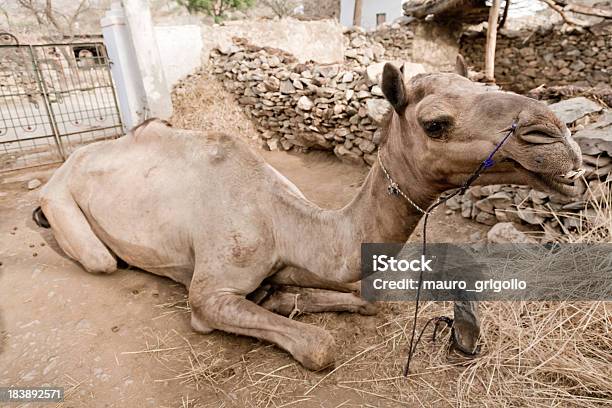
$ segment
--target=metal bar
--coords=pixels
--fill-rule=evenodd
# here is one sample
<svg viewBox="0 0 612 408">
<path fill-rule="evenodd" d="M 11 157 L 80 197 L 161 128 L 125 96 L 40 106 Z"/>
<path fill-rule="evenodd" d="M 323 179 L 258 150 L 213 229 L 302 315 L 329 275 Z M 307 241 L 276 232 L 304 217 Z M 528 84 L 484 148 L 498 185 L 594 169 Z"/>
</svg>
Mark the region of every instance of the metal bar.
<svg viewBox="0 0 612 408">
<path fill-rule="evenodd" d="M 36 140 L 48 139 L 53 137 L 53 134 L 47 134 L 45 135 L 18 139 L 20 142 Z M 9 140 L 7 141 L 1 141 L 0 144 L 8 144 L 15 143 L 18 141 L 16 140 Z"/>
<path fill-rule="evenodd" d="M 55 160 L 57 161 L 53 161 L 44 163 L 35 164 L 23 165 L 19 167 L 16 167 L 8 169 L 0 169 L 0 174 L 6 175 L 7 174 L 28 168 L 28 169 L 33 168 L 41 167 L 50 166 L 56 165 L 63 162 L 62 160 Z"/>
<path fill-rule="evenodd" d="M 109 85 L 104 85 L 100 86 L 95 86 L 84 88 L 72 88 L 66 89 L 59 91 L 51 91 L 50 93 L 57 95 L 66 94 L 77 91 L 85 92 L 88 91 L 94 91 L 98 89 L 104 89 L 109 88 Z M 10 94 L 12 95 L 7 95 L 10 96 L 26 96 L 29 94 Z"/>
<path fill-rule="evenodd" d="M 50 102 L 48 98 L 48 93 L 46 85 L 35 54 L 33 46 L 29 44 L 29 49 L 34 69 L 40 90 L 42 91 L 41 94 L 45 103 L 45 106 L 54 135 L 54 138 L 61 158 L 64 160 L 67 158 L 63 150 L 59 136 L 59 131 L 57 125 Z"/>
<path fill-rule="evenodd" d="M 80 134 L 107 130 L 116 128 L 120 128 L 123 126 L 120 124 L 116 124 L 118 125 L 114 125 L 105 127 L 99 127 L 91 128 L 86 130 L 74 132 L 66 133 L 62 133 L 61 137 Z M 123 135 L 123 132 L 119 133 Z"/>
<path fill-rule="evenodd" d="M 30 47 L 53 46 L 57 47 L 62 46 L 94 46 L 101 43 L 98 41 L 94 41 L 92 42 L 58 43 L 31 44 L 0 44 L 0 48 L 10 48 L 21 47 L 26 48 Z"/>
</svg>

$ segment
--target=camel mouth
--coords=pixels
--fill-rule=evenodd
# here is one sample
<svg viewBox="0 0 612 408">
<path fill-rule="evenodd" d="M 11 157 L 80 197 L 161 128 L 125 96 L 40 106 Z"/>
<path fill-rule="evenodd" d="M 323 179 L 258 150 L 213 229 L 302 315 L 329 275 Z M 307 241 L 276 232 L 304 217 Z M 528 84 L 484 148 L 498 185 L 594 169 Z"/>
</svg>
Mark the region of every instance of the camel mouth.
<svg viewBox="0 0 612 408">
<path fill-rule="evenodd" d="M 561 175 L 554 175 L 530 172 L 531 174 L 547 188 L 556 192 L 570 197 L 574 197 L 580 195 L 584 191 L 580 177 L 573 179 L 569 179 Z M 580 174 L 584 174 L 584 169 L 579 170 Z"/>
<path fill-rule="evenodd" d="M 575 197 L 583 193 L 585 189 L 583 180 L 582 180 L 585 170 L 581 168 L 576 170 L 571 170 L 565 173 L 560 174 L 542 173 L 529 170 L 522 165 L 517 160 L 508 159 L 514 166 L 517 170 L 523 173 L 533 181 L 539 187 L 552 192 L 561 194 L 570 197 Z"/>
</svg>

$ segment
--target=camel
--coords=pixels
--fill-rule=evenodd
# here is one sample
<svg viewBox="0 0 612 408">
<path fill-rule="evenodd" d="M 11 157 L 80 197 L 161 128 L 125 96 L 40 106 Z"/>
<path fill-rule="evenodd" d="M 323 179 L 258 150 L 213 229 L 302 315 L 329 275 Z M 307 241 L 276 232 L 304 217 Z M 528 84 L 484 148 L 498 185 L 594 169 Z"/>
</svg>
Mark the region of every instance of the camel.
<svg viewBox="0 0 612 408">
<path fill-rule="evenodd" d="M 423 215 L 416 207 L 427 208 L 442 192 L 460 186 L 496 145 L 513 122 L 517 130 L 495 157 L 497 164 L 478 179 L 477 184 L 525 184 L 566 194 L 575 194 L 579 188 L 572 179 L 582 164 L 580 151 L 564 124 L 542 103 L 513 93 L 490 90 L 465 78 L 466 68 L 459 60 L 456 73 L 419 74 L 408 81 L 394 64 L 384 65 L 381 88 L 392 108 L 383 126 L 379 151 L 380 162 L 373 165 L 358 194 L 343 208 L 336 210 L 322 209 L 305 198 L 298 188 L 238 139 L 223 133 L 177 130 L 158 120 L 148 120 L 119 139 L 95 143 L 76 150 L 40 191 L 40 207 L 33 215 L 39 225 L 49 225 L 61 249 L 91 273 L 115 273 L 118 258 L 137 268 L 172 279 L 188 287 L 192 328 L 201 334 L 217 330 L 259 338 L 287 351 L 307 369 L 319 370 L 332 365 L 336 356 L 334 338 L 325 330 L 286 317 L 296 306 L 295 288 L 305 288 L 299 307 L 303 312 L 348 311 L 369 315 L 377 309 L 354 293 L 352 283 L 360 280 L 360 249 L 363 242 L 405 242 Z M 388 183 L 380 163 L 413 203 L 388 192 Z M 459 321 L 473 330 L 479 326 L 474 312 L 468 306 L 466 319 Z M 275 285 L 277 290 L 268 296 L 259 296 L 264 285 Z"/>
</svg>

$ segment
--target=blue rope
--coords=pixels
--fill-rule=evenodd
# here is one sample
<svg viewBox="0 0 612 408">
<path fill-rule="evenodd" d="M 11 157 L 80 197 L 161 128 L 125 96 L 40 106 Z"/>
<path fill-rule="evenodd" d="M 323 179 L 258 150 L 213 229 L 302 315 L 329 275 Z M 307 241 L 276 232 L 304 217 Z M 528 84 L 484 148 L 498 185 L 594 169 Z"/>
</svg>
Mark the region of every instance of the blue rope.
<svg viewBox="0 0 612 408">
<path fill-rule="evenodd" d="M 492 167 L 495 163 L 493 159 L 493 157 L 498 150 L 503 146 L 509 137 L 513 134 L 516 129 L 517 123 L 513 122 L 508 132 L 504 138 L 498 143 L 494 149 L 489 155 L 483 162 L 482 164 L 484 169 L 488 169 Z"/>
</svg>

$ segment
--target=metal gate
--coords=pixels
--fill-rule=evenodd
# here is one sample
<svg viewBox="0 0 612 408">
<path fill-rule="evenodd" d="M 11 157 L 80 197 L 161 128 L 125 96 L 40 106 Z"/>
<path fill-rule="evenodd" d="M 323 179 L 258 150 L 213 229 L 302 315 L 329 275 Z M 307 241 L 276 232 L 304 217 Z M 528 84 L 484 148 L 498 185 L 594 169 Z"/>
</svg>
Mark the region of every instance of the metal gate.
<svg viewBox="0 0 612 408">
<path fill-rule="evenodd" d="M 0 32 L 0 57 L 0 172 L 60 162 L 64 160 L 78 146 L 95 141 L 119 137 L 123 134 L 123 130 L 114 88 L 110 72 L 110 64 L 104 44 L 100 42 L 66 43 L 35 45 L 5 44 L 14 37 Z"/>
</svg>

